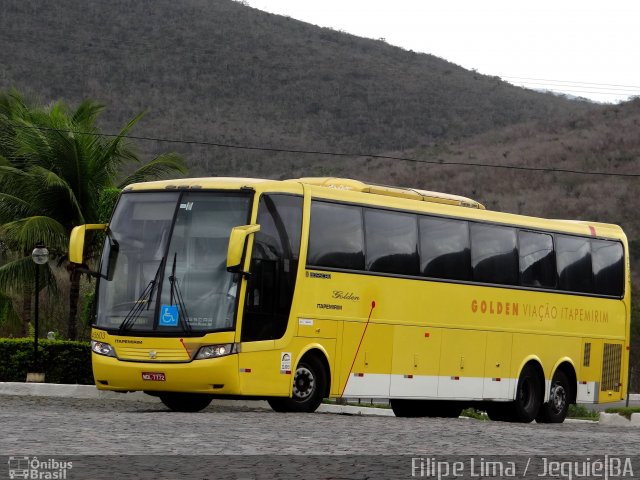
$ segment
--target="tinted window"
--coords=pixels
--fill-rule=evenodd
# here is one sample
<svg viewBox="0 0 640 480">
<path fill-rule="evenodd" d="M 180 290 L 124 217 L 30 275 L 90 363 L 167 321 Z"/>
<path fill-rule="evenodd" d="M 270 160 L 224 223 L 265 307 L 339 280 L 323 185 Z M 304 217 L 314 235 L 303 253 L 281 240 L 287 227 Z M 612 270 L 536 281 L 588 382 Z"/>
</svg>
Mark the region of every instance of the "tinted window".
<svg viewBox="0 0 640 480">
<path fill-rule="evenodd" d="M 553 247 L 553 239 L 551 235 L 524 231 L 520 231 L 518 235 L 519 237 L 519 249 L 520 281 L 522 286 L 541 287 L 547 287 L 552 288 L 556 286 L 556 276 L 555 259 Z"/>
<path fill-rule="evenodd" d="M 417 216 L 412 214 L 371 209 L 365 209 L 366 269 L 375 272 L 391 273 L 409 275 L 418 275 L 419 271 Z"/>
<path fill-rule="evenodd" d="M 573 237 L 557 235 L 556 253 L 557 265 L 559 280 L 559 287 L 564 290 L 587 293 L 592 292 L 592 271 L 590 247 L 590 243 L 589 239 L 577 237 Z"/>
<path fill-rule="evenodd" d="M 594 279 L 594 293 L 608 295 L 622 296 L 624 288 L 624 263 L 623 248 L 621 244 L 617 242 L 598 240 L 591 240 L 592 256 L 592 264 Z"/>
<path fill-rule="evenodd" d="M 362 217 L 362 209 L 358 207 L 313 201 L 311 208 L 311 220 L 308 258 L 307 265 L 358 270 L 364 270 L 364 247 Z"/>
<path fill-rule="evenodd" d="M 421 261 L 420 268 L 423 275 L 429 277 L 459 280 L 471 280 L 469 236 L 468 225 L 466 221 L 451 220 L 429 217 L 419 217 L 420 233 L 420 255 Z"/>
<path fill-rule="evenodd" d="M 490 225 L 475 224 L 471 223 L 471 258 L 474 280 L 482 282 L 514 285 L 518 283 L 518 255 L 516 247 L 516 232 L 513 228 Z"/>
<path fill-rule="evenodd" d="M 263 195 L 260 200 L 257 220 L 261 230 L 255 234 L 250 269 L 242 328 L 242 341 L 273 339 L 282 337 L 286 330 L 294 291 L 299 255 L 302 215 L 302 198 L 289 195 Z"/>
</svg>

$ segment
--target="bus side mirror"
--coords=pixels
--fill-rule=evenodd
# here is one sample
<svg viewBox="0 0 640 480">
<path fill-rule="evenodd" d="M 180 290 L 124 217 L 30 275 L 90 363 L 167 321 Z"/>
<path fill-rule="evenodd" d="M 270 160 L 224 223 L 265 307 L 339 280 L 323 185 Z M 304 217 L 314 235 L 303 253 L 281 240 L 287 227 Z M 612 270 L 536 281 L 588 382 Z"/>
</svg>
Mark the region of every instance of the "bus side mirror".
<svg viewBox="0 0 640 480">
<path fill-rule="evenodd" d="M 244 252 L 246 241 L 249 235 L 256 233 L 260 230 L 260 225 L 246 225 L 242 226 L 238 226 L 233 228 L 230 235 L 227 256 L 227 271 L 232 272 L 237 272 L 241 269 L 242 257 Z"/>
<path fill-rule="evenodd" d="M 86 224 L 74 228 L 71 233 L 69 247 L 69 261 L 78 264 L 83 264 L 83 255 L 86 230 L 107 230 L 107 224 Z"/>
</svg>

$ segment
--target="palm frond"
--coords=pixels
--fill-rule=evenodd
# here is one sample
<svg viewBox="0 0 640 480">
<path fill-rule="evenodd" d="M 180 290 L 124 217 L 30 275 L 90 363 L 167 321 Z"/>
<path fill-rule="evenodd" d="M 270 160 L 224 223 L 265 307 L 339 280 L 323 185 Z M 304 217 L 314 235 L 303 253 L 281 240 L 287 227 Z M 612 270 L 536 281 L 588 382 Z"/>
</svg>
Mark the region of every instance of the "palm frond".
<svg viewBox="0 0 640 480">
<path fill-rule="evenodd" d="M 15 196 L 0 192 L 0 223 L 5 223 L 22 218 L 31 216 L 35 214 L 33 209 L 31 203 Z"/>
<path fill-rule="evenodd" d="M 165 178 L 169 176 L 184 176 L 188 170 L 182 157 L 175 153 L 167 153 L 159 156 L 137 169 L 136 171 L 127 177 L 120 183 L 119 188 L 122 188 L 128 184 L 156 179 Z"/>
<path fill-rule="evenodd" d="M 36 265 L 30 256 L 24 256 L 0 266 L 0 292 L 11 292 L 23 294 L 25 290 L 33 292 L 35 283 Z M 39 266 L 39 281 L 40 290 L 48 289 L 50 294 L 56 294 L 58 290 L 55 276 L 50 265 L 46 264 Z"/>
<path fill-rule="evenodd" d="M 92 171 L 109 171 L 110 174 L 114 175 L 120 163 L 125 160 L 138 161 L 137 156 L 122 143 L 126 135 L 140 119 L 145 115 L 143 111 L 130 120 L 120 131 L 116 137 L 112 139 L 104 145 L 101 154 L 97 156 L 92 163 Z"/>
<path fill-rule="evenodd" d="M 85 100 L 78 106 L 71 119 L 72 123 L 77 125 L 84 124 L 84 125 L 88 124 L 95 125 L 97 118 L 98 114 L 105 109 L 105 105 L 89 100 Z"/>
<path fill-rule="evenodd" d="M 40 167 L 32 167 L 29 171 L 38 187 L 34 196 L 43 213 L 45 212 L 50 216 L 60 219 L 64 218 L 63 223 L 81 224 L 85 223 L 84 219 L 83 210 L 78 201 L 75 192 L 67 182 L 53 171 Z"/>
<path fill-rule="evenodd" d="M 21 319 L 14 306 L 13 300 L 10 295 L 9 295 L 4 292 L 0 292 L 0 326 L 18 327 L 21 323 Z"/>
<path fill-rule="evenodd" d="M 66 251 L 69 234 L 65 228 L 57 221 L 49 217 L 41 216 L 33 216 L 6 223 L 0 227 L 0 237 L 12 250 L 19 251 L 27 251 L 33 248 L 39 243 L 43 243 L 49 248 L 57 249 L 61 251 Z"/>
</svg>

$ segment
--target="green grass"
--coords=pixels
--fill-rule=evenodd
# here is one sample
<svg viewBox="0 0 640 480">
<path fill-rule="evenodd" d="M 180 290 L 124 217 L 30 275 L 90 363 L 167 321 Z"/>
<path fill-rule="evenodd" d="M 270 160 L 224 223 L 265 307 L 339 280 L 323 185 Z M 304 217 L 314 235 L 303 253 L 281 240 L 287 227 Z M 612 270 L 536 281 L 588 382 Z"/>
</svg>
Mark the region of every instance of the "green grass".
<svg viewBox="0 0 640 480">
<path fill-rule="evenodd" d="M 582 405 L 570 404 L 568 411 L 567 418 L 577 419 L 592 420 L 599 420 L 599 412 L 588 408 Z"/>
<path fill-rule="evenodd" d="M 489 420 L 489 418 L 485 412 L 474 408 L 466 408 L 468 409 L 464 409 L 461 413 L 461 416 L 471 418 L 478 420 Z"/>
<path fill-rule="evenodd" d="M 604 411 L 607 413 L 616 413 L 625 417 L 630 420 L 632 413 L 640 413 L 640 407 L 611 407 L 613 408 L 608 408 Z"/>
</svg>

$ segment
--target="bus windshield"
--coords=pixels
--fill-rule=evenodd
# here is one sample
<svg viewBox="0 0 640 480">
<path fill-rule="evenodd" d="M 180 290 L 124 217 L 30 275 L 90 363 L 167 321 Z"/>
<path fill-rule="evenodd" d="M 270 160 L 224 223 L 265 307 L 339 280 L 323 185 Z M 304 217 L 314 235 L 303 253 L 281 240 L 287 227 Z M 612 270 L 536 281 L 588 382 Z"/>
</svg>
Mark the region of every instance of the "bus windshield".
<svg viewBox="0 0 640 480">
<path fill-rule="evenodd" d="M 229 192 L 133 192 L 121 196 L 109 227 L 109 238 L 104 247 L 100 272 L 96 326 L 111 330 L 175 334 L 229 330 L 234 328 L 236 302 L 237 276 L 226 271 L 226 256 L 230 232 L 234 226 L 246 224 L 249 218 L 251 196 L 244 194 Z"/>
</svg>

